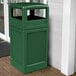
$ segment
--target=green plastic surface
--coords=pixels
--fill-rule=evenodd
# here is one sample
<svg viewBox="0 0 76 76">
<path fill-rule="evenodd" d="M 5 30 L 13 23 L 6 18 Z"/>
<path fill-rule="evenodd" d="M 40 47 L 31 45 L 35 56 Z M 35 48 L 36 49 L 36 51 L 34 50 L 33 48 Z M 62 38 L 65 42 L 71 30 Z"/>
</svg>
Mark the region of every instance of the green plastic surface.
<svg viewBox="0 0 76 76">
<path fill-rule="evenodd" d="M 11 57 L 11 64 L 19 70 L 24 73 L 28 73 L 36 70 L 42 69 L 46 67 L 47 67 L 48 50 L 48 24 L 49 26 L 48 22 L 49 24 L 48 20 L 49 22 L 48 17 L 48 6 L 43 4 L 37 3 L 13 3 L 15 4 L 11 4 L 9 5 L 10 21 L 9 19 L 10 23 L 9 21 L 10 27 L 10 37 L 11 45 L 10 49 Z M 42 8 L 46 9 L 47 13 L 46 14 L 46 18 L 44 19 L 38 19 L 27 21 L 26 16 L 26 12 L 28 8 L 31 9 L 31 8 L 36 9 L 34 8 L 38 9 L 42 9 Z M 12 15 L 12 9 L 14 8 L 20 8 L 22 11 L 22 20 L 16 19 L 17 18 L 12 18 L 11 13 Z"/>
</svg>

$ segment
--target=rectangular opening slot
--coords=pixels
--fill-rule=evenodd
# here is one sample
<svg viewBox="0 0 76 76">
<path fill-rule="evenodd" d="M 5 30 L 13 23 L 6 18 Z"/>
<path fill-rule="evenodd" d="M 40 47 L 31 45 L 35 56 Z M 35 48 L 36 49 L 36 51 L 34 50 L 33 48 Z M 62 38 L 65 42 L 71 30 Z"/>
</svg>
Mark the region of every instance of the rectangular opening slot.
<svg viewBox="0 0 76 76">
<path fill-rule="evenodd" d="M 46 9 L 33 9 L 31 10 L 27 10 L 27 20 L 37 20 L 42 19 L 46 19 Z"/>
<path fill-rule="evenodd" d="M 17 19 L 22 20 L 22 10 L 20 9 L 12 8 L 12 17 Z"/>
</svg>

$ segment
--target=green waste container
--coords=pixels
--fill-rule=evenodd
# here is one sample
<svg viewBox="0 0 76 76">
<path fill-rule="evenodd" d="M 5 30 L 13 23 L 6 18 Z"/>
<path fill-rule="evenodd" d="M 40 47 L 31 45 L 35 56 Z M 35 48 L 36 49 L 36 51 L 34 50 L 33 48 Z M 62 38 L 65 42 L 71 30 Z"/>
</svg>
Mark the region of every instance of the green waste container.
<svg viewBox="0 0 76 76">
<path fill-rule="evenodd" d="M 10 52 L 11 58 L 10 56 L 11 64 L 19 70 L 24 73 L 28 73 L 34 71 L 45 68 L 47 67 L 48 49 L 48 27 L 49 23 L 48 16 L 49 14 L 48 5 L 39 3 L 11 3 L 9 6 L 9 21 L 10 29 L 9 27 L 10 33 Z M 43 13 L 40 12 L 44 12 L 45 13 Z M 42 13 L 41 14 L 40 14 L 38 13 Z"/>
</svg>

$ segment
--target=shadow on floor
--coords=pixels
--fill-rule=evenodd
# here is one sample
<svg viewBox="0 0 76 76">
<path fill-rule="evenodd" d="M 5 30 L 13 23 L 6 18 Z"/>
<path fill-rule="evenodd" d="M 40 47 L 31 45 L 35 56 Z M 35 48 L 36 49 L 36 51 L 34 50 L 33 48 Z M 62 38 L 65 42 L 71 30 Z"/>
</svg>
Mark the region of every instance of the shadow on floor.
<svg viewBox="0 0 76 76">
<path fill-rule="evenodd" d="M 8 42 L 4 41 L 1 39 L 0 40 L 0 58 L 3 57 L 11 55 L 10 54 L 10 44 Z"/>
</svg>

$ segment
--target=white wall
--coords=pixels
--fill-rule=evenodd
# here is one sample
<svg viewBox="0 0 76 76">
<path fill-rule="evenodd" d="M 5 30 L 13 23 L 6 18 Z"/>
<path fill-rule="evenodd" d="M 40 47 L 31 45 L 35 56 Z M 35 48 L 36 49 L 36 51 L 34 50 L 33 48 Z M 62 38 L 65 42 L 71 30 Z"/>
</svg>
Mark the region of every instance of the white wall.
<svg viewBox="0 0 76 76">
<path fill-rule="evenodd" d="M 62 46 L 62 27 L 63 19 L 62 21 L 63 17 L 62 19 L 63 15 L 63 0 L 48 0 L 48 2 L 50 9 L 50 40 L 51 38 L 50 43 L 50 47 L 49 45 L 50 49 L 49 54 L 50 65 L 51 65 L 56 68 L 60 70 L 61 70 L 61 56 L 62 48 L 61 50 Z M 72 36 L 73 35 L 74 37 L 74 32 L 73 34 L 74 30 L 74 28 L 73 30 L 74 26 L 73 28 L 74 24 L 76 29 L 76 24 L 75 26 L 76 22 L 76 0 L 71 0 L 71 3 L 69 9 L 70 7 L 70 15 L 69 19 L 70 17 L 70 22 L 68 23 L 70 23 L 69 27 L 71 28 L 69 29 L 71 34 L 69 35 Z M 74 67 L 75 70 L 74 71 L 76 72 L 76 39 L 75 41 L 75 68 Z M 70 54 L 74 55 L 71 53 L 74 53 L 74 50 L 73 52 L 74 49 L 74 48 L 72 49 L 73 48 L 70 48 L 74 46 L 74 45 L 70 46 L 69 51 L 70 49 L 69 54 L 71 56 Z M 71 61 L 70 62 L 69 64 L 65 64 L 68 65 L 73 65 Z M 70 41 L 72 39 L 74 39 L 70 37 Z M 66 3 L 68 6 L 67 0 Z M 67 8 L 66 6 L 65 10 Z M 72 43 L 69 44 L 71 45 Z M 70 67 L 69 69 L 71 69 Z"/>
<path fill-rule="evenodd" d="M 49 19 L 50 25 L 50 47 L 49 45 L 50 49 L 49 54 L 49 58 L 50 62 L 49 60 L 51 66 L 52 66 L 60 70 L 61 68 L 61 55 L 62 49 L 61 51 L 62 43 L 62 24 L 63 10 L 63 0 L 48 0 L 48 2 L 50 9 L 49 7 L 50 13 L 49 12 L 50 17 L 50 21 Z"/>
<path fill-rule="evenodd" d="M 75 34 L 75 37 L 76 35 L 76 0 L 71 0 L 71 11 L 70 20 L 71 28 L 74 28 L 72 29 L 71 30 L 70 32 L 74 34 Z M 76 36 L 75 38 L 75 45 L 73 45 L 70 47 L 75 46 L 74 57 L 75 55 L 75 61 L 74 65 L 75 69 L 74 67 L 75 70 L 74 71 L 76 72 Z M 71 49 L 71 53 L 73 53 L 73 50 L 72 52 L 73 49 Z M 75 31 L 74 29 L 75 27 Z M 73 33 L 74 31 L 75 33 Z M 72 39 L 72 41 L 73 41 L 73 40 Z M 72 43 L 71 42 L 71 44 L 72 44 Z M 72 65 L 72 62 L 71 63 Z"/>
<path fill-rule="evenodd" d="M 75 73 L 76 71 L 76 29 L 75 31 Z M 74 6 L 75 13 L 75 17 L 74 15 L 75 19 L 75 30 L 76 28 L 76 0 L 75 1 L 75 8 Z"/>
<path fill-rule="evenodd" d="M 74 73 L 74 61 L 75 47 L 75 27 L 76 21 L 75 23 L 76 14 L 75 16 L 76 12 L 75 14 L 76 6 L 76 0 L 64 0 L 63 11 L 63 19 L 62 32 L 62 54 L 61 67 L 61 72 L 67 75 L 75 74 Z"/>
</svg>

